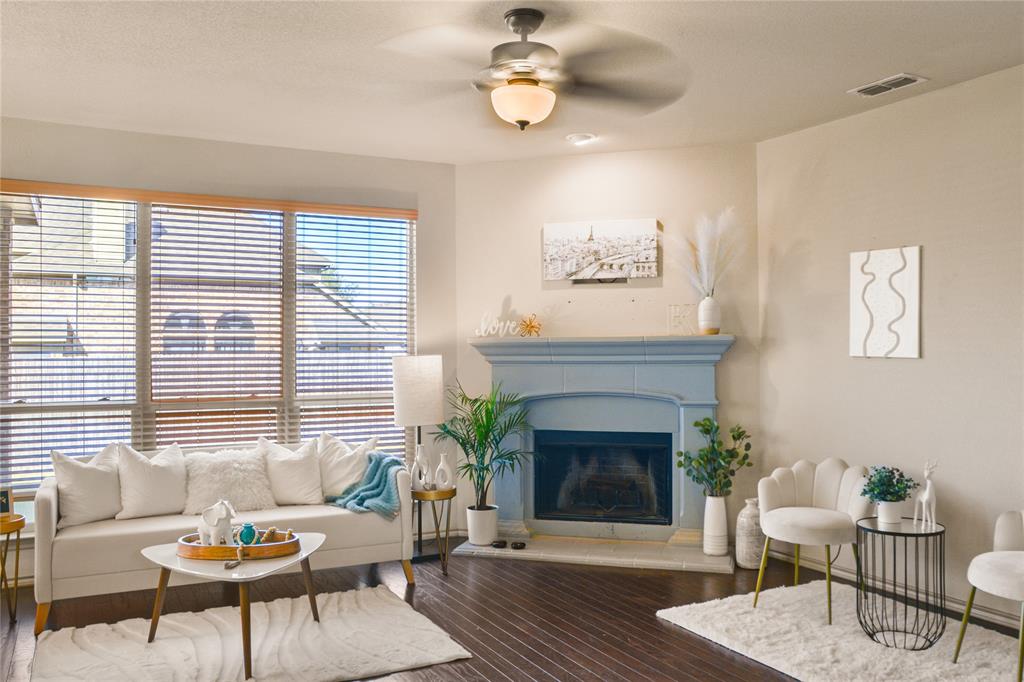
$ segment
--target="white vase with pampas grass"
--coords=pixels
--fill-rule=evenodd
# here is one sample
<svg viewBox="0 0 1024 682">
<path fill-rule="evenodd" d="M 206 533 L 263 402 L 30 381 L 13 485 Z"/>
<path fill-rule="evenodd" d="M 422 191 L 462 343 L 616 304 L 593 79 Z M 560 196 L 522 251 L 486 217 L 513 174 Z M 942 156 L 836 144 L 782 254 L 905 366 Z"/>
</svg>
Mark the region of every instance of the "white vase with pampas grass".
<svg viewBox="0 0 1024 682">
<path fill-rule="evenodd" d="M 685 261 L 687 274 L 695 290 L 702 298 L 698 306 L 698 324 L 701 334 L 711 335 L 721 333 L 721 309 L 714 297 L 717 287 L 740 251 L 741 245 L 733 207 L 728 207 L 715 218 L 704 215 L 698 220 L 693 235 L 687 239 L 690 255 Z"/>
</svg>

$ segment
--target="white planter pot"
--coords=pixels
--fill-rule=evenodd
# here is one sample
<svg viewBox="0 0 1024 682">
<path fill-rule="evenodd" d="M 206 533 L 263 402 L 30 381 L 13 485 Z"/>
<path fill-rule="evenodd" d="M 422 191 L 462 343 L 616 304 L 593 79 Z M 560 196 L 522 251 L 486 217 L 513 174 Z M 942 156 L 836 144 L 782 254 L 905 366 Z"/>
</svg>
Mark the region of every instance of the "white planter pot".
<svg viewBox="0 0 1024 682">
<path fill-rule="evenodd" d="M 901 522 L 901 516 L 902 502 L 877 502 L 877 515 L 880 523 L 887 524 L 892 524 L 899 525 Z"/>
<path fill-rule="evenodd" d="M 478 510 L 471 507 L 467 509 L 467 521 L 469 537 L 468 542 L 473 545 L 488 546 L 497 539 L 498 506 L 491 505 L 484 509 Z"/>
<path fill-rule="evenodd" d="M 718 302 L 710 296 L 703 299 L 698 306 L 698 324 L 701 335 L 714 335 L 720 333 L 721 321 L 721 311 Z"/>
<path fill-rule="evenodd" d="M 763 552 L 765 537 L 760 527 L 758 498 L 746 498 L 746 505 L 740 512 L 737 519 L 735 548 L 736 556 L 736 562 L 741 568 L 752 569 L 759 568 Z"/>
<path fill-rule="evenodd" d="M 710 556 L 725 556 L 728 552 L 728 530 L 725 497 L 706 496 L 703 535 L 703 552 Z"/>
</svg>

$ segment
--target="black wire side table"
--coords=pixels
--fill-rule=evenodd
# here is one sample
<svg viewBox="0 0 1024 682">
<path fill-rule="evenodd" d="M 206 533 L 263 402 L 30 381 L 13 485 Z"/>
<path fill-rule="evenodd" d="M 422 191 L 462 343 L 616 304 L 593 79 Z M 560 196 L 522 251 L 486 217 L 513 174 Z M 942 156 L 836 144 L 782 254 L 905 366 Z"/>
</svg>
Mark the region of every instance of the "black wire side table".
<svg viewBox="0 0 1024 682">
<path fill-rule="evenodd" d="M 904 517 L 899 524 L 880 523 L 876 516 L 857 521 L 857 544 L 859 559 L 857 567 L 857 612 L 859 622 L 866 634 L 875 641 L 888 647 L 912 650 L 927 650 L 940 639 L 945 630 L 945 528 L 940 524 L 923 524 Z"/>
</svg>

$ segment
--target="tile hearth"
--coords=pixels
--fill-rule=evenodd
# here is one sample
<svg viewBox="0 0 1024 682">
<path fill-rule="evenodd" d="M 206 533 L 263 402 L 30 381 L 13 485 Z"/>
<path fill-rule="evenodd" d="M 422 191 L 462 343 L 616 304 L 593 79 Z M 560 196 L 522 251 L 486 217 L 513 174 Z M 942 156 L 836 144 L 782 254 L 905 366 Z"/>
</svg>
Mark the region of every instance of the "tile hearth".
<svg viewBox="0 0 1024 682">
<path fill-rule="evenodd" d="M 719 573 L 732 573 L 735 567 L 732 555 L 714 557 L 705 555 L 699 545 L 676 545 L 658 542 L 614 540 L 593 538 L 538 535 L 525 540 L 527 547 L 521 550 L 499 549 L 487 546 L 475 546 L 465 542 L 452 551 L 453 555 L 498 558 L 623 567 Z"/>
</svg>

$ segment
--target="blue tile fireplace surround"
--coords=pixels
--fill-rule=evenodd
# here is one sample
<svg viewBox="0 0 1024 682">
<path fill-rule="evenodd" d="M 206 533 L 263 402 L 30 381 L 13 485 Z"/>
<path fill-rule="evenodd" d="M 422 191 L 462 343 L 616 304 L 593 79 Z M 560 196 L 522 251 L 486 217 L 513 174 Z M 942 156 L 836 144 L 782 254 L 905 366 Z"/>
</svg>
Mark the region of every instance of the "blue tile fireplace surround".
<svg viewBox="0 0 1024 682">
<path fill-rule="evenodd" d="M 531 428 L 521 445 L 543 453 L 543 463 L 531 461 L 520 471 L 495 481 L 495 501 L 499 506 L 500 532 L 507 537 L 528 534 L 659 541 L 684 544 L 699 542 L 703 511 L 703 493 L 675 467 L 676 451 L 688 449 L 695 452 L 703 443 L 692 422 L 715 414 L 717 403 L 715 388 L 716 366 L 735 339 L 728 335 L 688 337 L 532 338 L 481 338 L 469 342 L 492 365 L 492 380 L 527 399 Z"/>
</svg>

